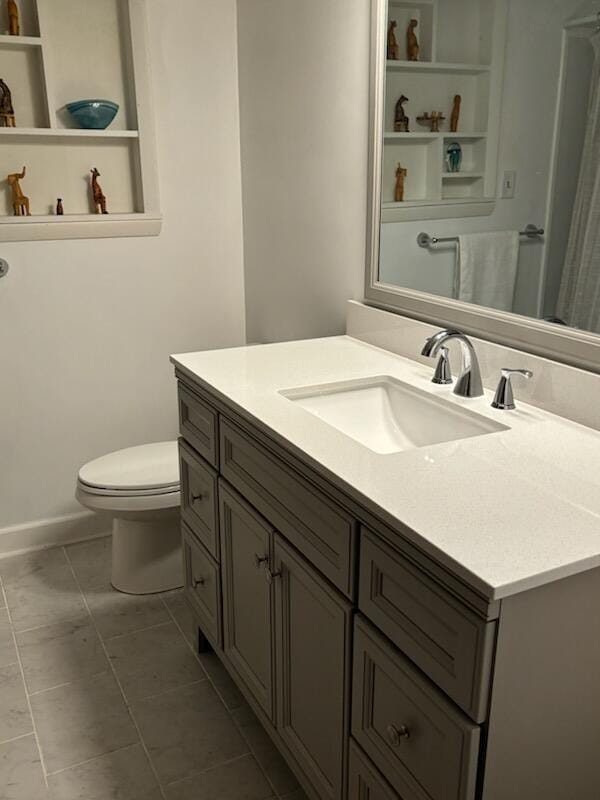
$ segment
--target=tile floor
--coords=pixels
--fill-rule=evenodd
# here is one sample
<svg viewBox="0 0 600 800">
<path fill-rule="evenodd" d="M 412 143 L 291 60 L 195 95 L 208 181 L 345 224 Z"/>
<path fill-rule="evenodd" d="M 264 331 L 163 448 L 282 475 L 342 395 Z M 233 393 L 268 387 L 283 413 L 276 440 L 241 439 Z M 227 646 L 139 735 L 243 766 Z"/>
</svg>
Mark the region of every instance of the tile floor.
<svg viewBox="0 0 600 800">
<path fill-rule="evenodd" d="M 149 597 L 132 597 L 115 592 L 110 585 L 110 538 L 0 560 L 0 800 L 265 800 L 269 798 L 306 799 L 297 783 L 214 653 L 196 656 L 193 650 L 193 621 L 180 591 Z"/>
</svg>

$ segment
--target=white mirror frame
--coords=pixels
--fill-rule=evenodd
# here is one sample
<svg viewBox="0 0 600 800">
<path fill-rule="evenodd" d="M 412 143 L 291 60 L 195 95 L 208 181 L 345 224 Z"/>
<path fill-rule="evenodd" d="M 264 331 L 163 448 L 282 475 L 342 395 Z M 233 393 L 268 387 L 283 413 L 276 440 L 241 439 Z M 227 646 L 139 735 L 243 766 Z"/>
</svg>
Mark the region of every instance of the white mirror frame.
<svg viewBox="0 0 600 800">
<path fill-rule="evenodd" d="M 595 372 L 600 374 L 600 335 L 556 325 L 520 315 L 477 306 L 448 298 L 379 282 L 382 170 L 387 20 L 387 0 L 371 0 L 371 65 L 367 240 L 365 296 L 367 303 L 410 317 L 445 327 L 454 327 L 472 335 Z"/>
</svg>

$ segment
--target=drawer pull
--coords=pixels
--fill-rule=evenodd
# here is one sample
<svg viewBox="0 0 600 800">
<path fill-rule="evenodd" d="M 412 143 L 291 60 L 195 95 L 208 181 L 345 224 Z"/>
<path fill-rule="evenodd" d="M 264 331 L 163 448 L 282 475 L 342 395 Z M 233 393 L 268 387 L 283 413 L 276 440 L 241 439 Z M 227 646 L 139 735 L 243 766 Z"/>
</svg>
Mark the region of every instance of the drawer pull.
<svg viewBox="0 0 600 800">
<path fill-rule="evenodd" d="M 262 556 L 262 557 L 255 553 L 254 558 L 254 562 L 257 569 L 261 569 L 262 565 L 268 563 L 269 559 L 268 556 Z"/>
<path fill-rule="evenodd" d="M 197 578 L 199 579 L 194 579 L 193 584 L 193 585 L 195 589 L 199 587 L 200 586 L 204 586 L 206 582 L 204 578 Z"/>
<path fill-rule="evenodd" d="M 279 571 L 274 572 L 269 568 L 267 566 L 266 571 L 266 575 L 268 583 L 272 585 L 275 579 L 280 578 L 282 573 Z"/>
<path fill-rule="evenodd" d="M 196 495 L 192 494 L 191 497 L 191 502 L 194 503 L 201 501 L 203 499 L 203 495 L 204 494 L 200 493 Z"/>
<path fill-rule="evenodd" d="M 410 739 L 410 732 L 408 728 L 403 725 L 399 728 L 393 725 L 389 725 L 387 729 L 388 737 L 391 744 L 395 747 L 400 747 L 402 743 L 402 739 Z"/>
</svg>

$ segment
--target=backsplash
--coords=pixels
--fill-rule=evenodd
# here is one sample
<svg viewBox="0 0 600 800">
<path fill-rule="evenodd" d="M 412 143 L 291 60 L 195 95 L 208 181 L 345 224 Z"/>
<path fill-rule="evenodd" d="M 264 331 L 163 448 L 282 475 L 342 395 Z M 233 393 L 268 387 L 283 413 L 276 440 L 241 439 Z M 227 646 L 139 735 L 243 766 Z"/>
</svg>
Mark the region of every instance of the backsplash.
<svg viewBox="0 0 600 800">
<path fill-rule="evenodd" d="M 535 355 L 470 336 L 476 347 L 485 388 L 495 391 L 502 368 L 528 369 L 535 373 L 530 381 L 514 381 L 515 396 L 532 405 L 600 431 L 600 376 L 590 372 L 563 364 Z M 405 357 L 425 363 L 431 364 L 433 375 L 434 362 L 420 355 L 425 339 L 439 330 L 440 326 L 436 326 L 369 306 L 356 301 L 349 301 L 347 307 L 347 335 Z M 459 349 L 451 346 L 451 358 L 454 375 L 458 373 L 460 361 Z"/>
</svg>

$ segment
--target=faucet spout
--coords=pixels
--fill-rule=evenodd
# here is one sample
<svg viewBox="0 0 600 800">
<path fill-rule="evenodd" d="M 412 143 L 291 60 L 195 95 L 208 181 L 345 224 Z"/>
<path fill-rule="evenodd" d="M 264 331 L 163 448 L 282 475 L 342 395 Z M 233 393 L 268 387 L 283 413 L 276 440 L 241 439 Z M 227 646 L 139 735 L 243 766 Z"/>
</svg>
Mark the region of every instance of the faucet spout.
<svg viewBox="0 0 600 800">
<path fill-rule="evenodd" d="M 461 346 L 462 360 L 461 372 L 457 380 L 454 392 L 457 396 L 473 398 L 478 397 L 484 394 L 479 364 L 474 346 L 466 335 L 456 330 L 448 329 L 438 332 L 427 340 L 421 354 L 426 357 L 435 358 L 446 344 L 453 340 L 457 340 Z"/>
</svg>

